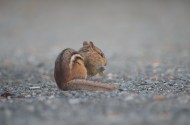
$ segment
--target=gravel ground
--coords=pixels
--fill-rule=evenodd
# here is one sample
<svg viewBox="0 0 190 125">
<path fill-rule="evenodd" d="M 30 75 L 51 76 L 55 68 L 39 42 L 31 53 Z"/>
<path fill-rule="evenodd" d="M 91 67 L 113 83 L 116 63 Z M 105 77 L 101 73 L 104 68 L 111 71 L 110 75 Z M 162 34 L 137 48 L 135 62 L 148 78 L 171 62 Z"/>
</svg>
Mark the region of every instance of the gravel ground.
<svg viewBox="0 0 190 125">
<path fill-rule="evenodd" d="M 0 125 L 44 125 L 42 124 L 50 125 L 54 124 L 59 125 L 90 125 L 113 125 L 117 124 L 126 125 L 190 125 L 190 38 L 190 2 L 187 0 L 173 0 L 158 1 L 145 0 L 125 1 L 119 0 L 89 1 L 85 0 L 77 1 L 63 1 L 37 0 L 29 1 L 23 0 L 11 1 L 1 0 L 0 3 L 0 103 Z M 108 59 L 108 65 L 105 74 L 105 78 L 94 77 L 89 79 L 108 83 L 112 83 L 118 85 L 118 90 L 114 92 L 103 92 L 69 91 L 62 91 L 57 88 L 53 76 L 53 71 L 54 61 L 59 52 L 63 49 L 69 47 L 76 49 L 80 48 L 84 40 L 91 40 L 104 51 Z"/>
</svg>

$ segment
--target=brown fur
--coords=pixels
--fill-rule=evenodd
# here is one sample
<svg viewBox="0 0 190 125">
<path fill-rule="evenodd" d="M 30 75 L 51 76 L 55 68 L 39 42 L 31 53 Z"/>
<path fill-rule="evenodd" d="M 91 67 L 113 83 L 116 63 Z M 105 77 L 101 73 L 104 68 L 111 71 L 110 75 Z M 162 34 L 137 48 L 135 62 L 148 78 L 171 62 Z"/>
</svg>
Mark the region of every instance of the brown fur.
<svg viewBox="0 0 190 125">
<path fill-rule="evenodd" d="M 78 52 L 70 48 L 66 48 L 68 49 L 63 50 L 58 56 L 55 62 L 54 76 L 58 87 L 59 88 L 63 90 L 79 90 L 98 91 L 112 91 L 116 89 L 116 86 L 111 84 L 104 84 L 86 80 L 87 76 L 87 74 L 92 76 L 93 75 L 103 72 L 104 69 L 102 69 L 106 63 L 106 59 L 102 59 L 100 54 L 96 52 L 93 51 L 95 50 L 89 50 L 91 51 L 87 53 L 89 54 L 85 54 L 85 52 L 81 52 L 84 54 L 80 54 L 80 52 Z M 90 48 L 87 49 L 92 49 L 93 46 L 96 47 L 93 45 L 92 44 L 94 43 L 90 43 Z M 83 48 L 85 46 L 86 48 L 87 44 L 87 43 L 84 42 L 83 44 Z"/>
<path fill-rule="evenodd" d="M 83 46 L 79 51 L 79 52 L 84 58 L 85 67 L 87 68 L 87 72 L 89 76 L 93 76 L 99 73 L 99 74 L 103 74 L 104 68 L 105 64 L 106 66 L 107 61 L 105 56 L 103 52 L 90 41 L 90 42 L 85 41 L 83 44 Z"/>
</svg>

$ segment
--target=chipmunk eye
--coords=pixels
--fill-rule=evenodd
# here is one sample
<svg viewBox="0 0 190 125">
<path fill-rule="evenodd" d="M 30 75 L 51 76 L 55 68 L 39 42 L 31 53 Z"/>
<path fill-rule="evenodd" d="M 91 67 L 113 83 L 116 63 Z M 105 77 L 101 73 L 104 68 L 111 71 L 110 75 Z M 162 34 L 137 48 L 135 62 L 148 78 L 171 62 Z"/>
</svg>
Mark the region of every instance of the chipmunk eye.
<svg viewBox="0 0 190 125">
<path fill-rule="evenodd" d="M 99 51 L 99 54 L 103 57 L 104 57 L 104 53 L 101 51 Z"/>
<path fill-rule="evenodd" d="M 88 52 L 90 50 L 86 49 L 83 49 L 84 52 Z"/>
</svg>

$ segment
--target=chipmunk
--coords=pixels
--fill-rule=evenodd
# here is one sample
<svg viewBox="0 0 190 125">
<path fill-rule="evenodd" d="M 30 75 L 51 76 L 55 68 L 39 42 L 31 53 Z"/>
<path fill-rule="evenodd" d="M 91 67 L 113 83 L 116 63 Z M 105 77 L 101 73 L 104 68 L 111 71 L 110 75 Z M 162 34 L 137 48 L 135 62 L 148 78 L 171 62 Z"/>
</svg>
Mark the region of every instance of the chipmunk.
<svg viewBox="0 0 190 125">
<path fill-rule="evenodd" d="M 94 46 L 93 42 L 85 42 L 87 41 L 83 42 L 83 47 L 78 51 L 73 50 L 75 49 L 68 48 L 63 50 L 58 56 L 55 62 L 54 74 L 55 80 L 59 89 L 66 90 L 79 90 L 98 91 L 111 91 L 116 90 L 116 86 L 112 84 L 104 84 L 97 82 L 86 80 L 87 76 L 87 75 L 92 76 L 98 74 L 102 75 L 104 70 L 104 67 L 107 63 L 105 55 L 103 53 L 98 47 Z"/>
</svg>

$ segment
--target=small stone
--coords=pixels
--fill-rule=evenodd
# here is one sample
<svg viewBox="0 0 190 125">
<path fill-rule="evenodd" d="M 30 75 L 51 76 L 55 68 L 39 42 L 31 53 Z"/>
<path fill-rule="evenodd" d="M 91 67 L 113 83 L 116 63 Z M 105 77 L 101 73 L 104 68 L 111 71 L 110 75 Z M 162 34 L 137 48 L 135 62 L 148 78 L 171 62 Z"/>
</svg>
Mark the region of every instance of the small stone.
<svg viewBox="0 0 190 125">
<path fill-rule="evenodd" d="M 7 96 L 7 100 L 8 98 L 10 101 L 11 97 L 12 96 Z"/>
<path fill-rule="evenodd" d="M 50 99 L 56 98 L 54 97 L 56 96 L 52 95 L 47 98 Z"/>
<path fill-rule="evenodd" d="M 122 91 L 127 91 L 127 88 L 120 88 L 117 90 Z"/>
<path fill-rule="evenodd" d="M 45 75 L 45 74 L 41 76 L 43 78 L 41 79 L 50 80 L 50 76 L 49 75 Z"/>
<path fill-rule="evenodd" d="M 152 90 L 152 87 L 149 87 L 148 90 Z"/>
<path fill-rule="evenodd" d="M 155 61 L 152 65 L 153 68 L 157 68 L 160 64 L 160 62 L 159 61 Z"/>
<path fill-rule="evenodd" d="M 127 96 L 124 100 L 126 101 L 133 100 L 135 98 L 132 96 Z"/>
<path fill-rule="evenodd" d="M 72 104 L 78 104 L 80 102 L 79 99 L 69 99 L 69 103 Z"/>
<path fill-rule="evenodd" d="M 113 75 L 114 74 L 110 73 L 106 76 L 108 76 L 108 79 L 113 79 Z"/>
<path fill-rule="evenodd" d="M 32 96 L 31 95 L 27 95 L 24 97 L 28 98 Z"/>
<path fill-rule="evenodd" d="M 42 87 L 38 86 L 31 86 L 33 87 L 29 87 L 29 89 L 40 89 Z"/>
<path fill-rule="evenodd" d="M 154 100 L 159 101 L 163 101 L 165 98 L 166 97 L 159 95 L 157 95 L 153 97 Z"/>
</svg>

